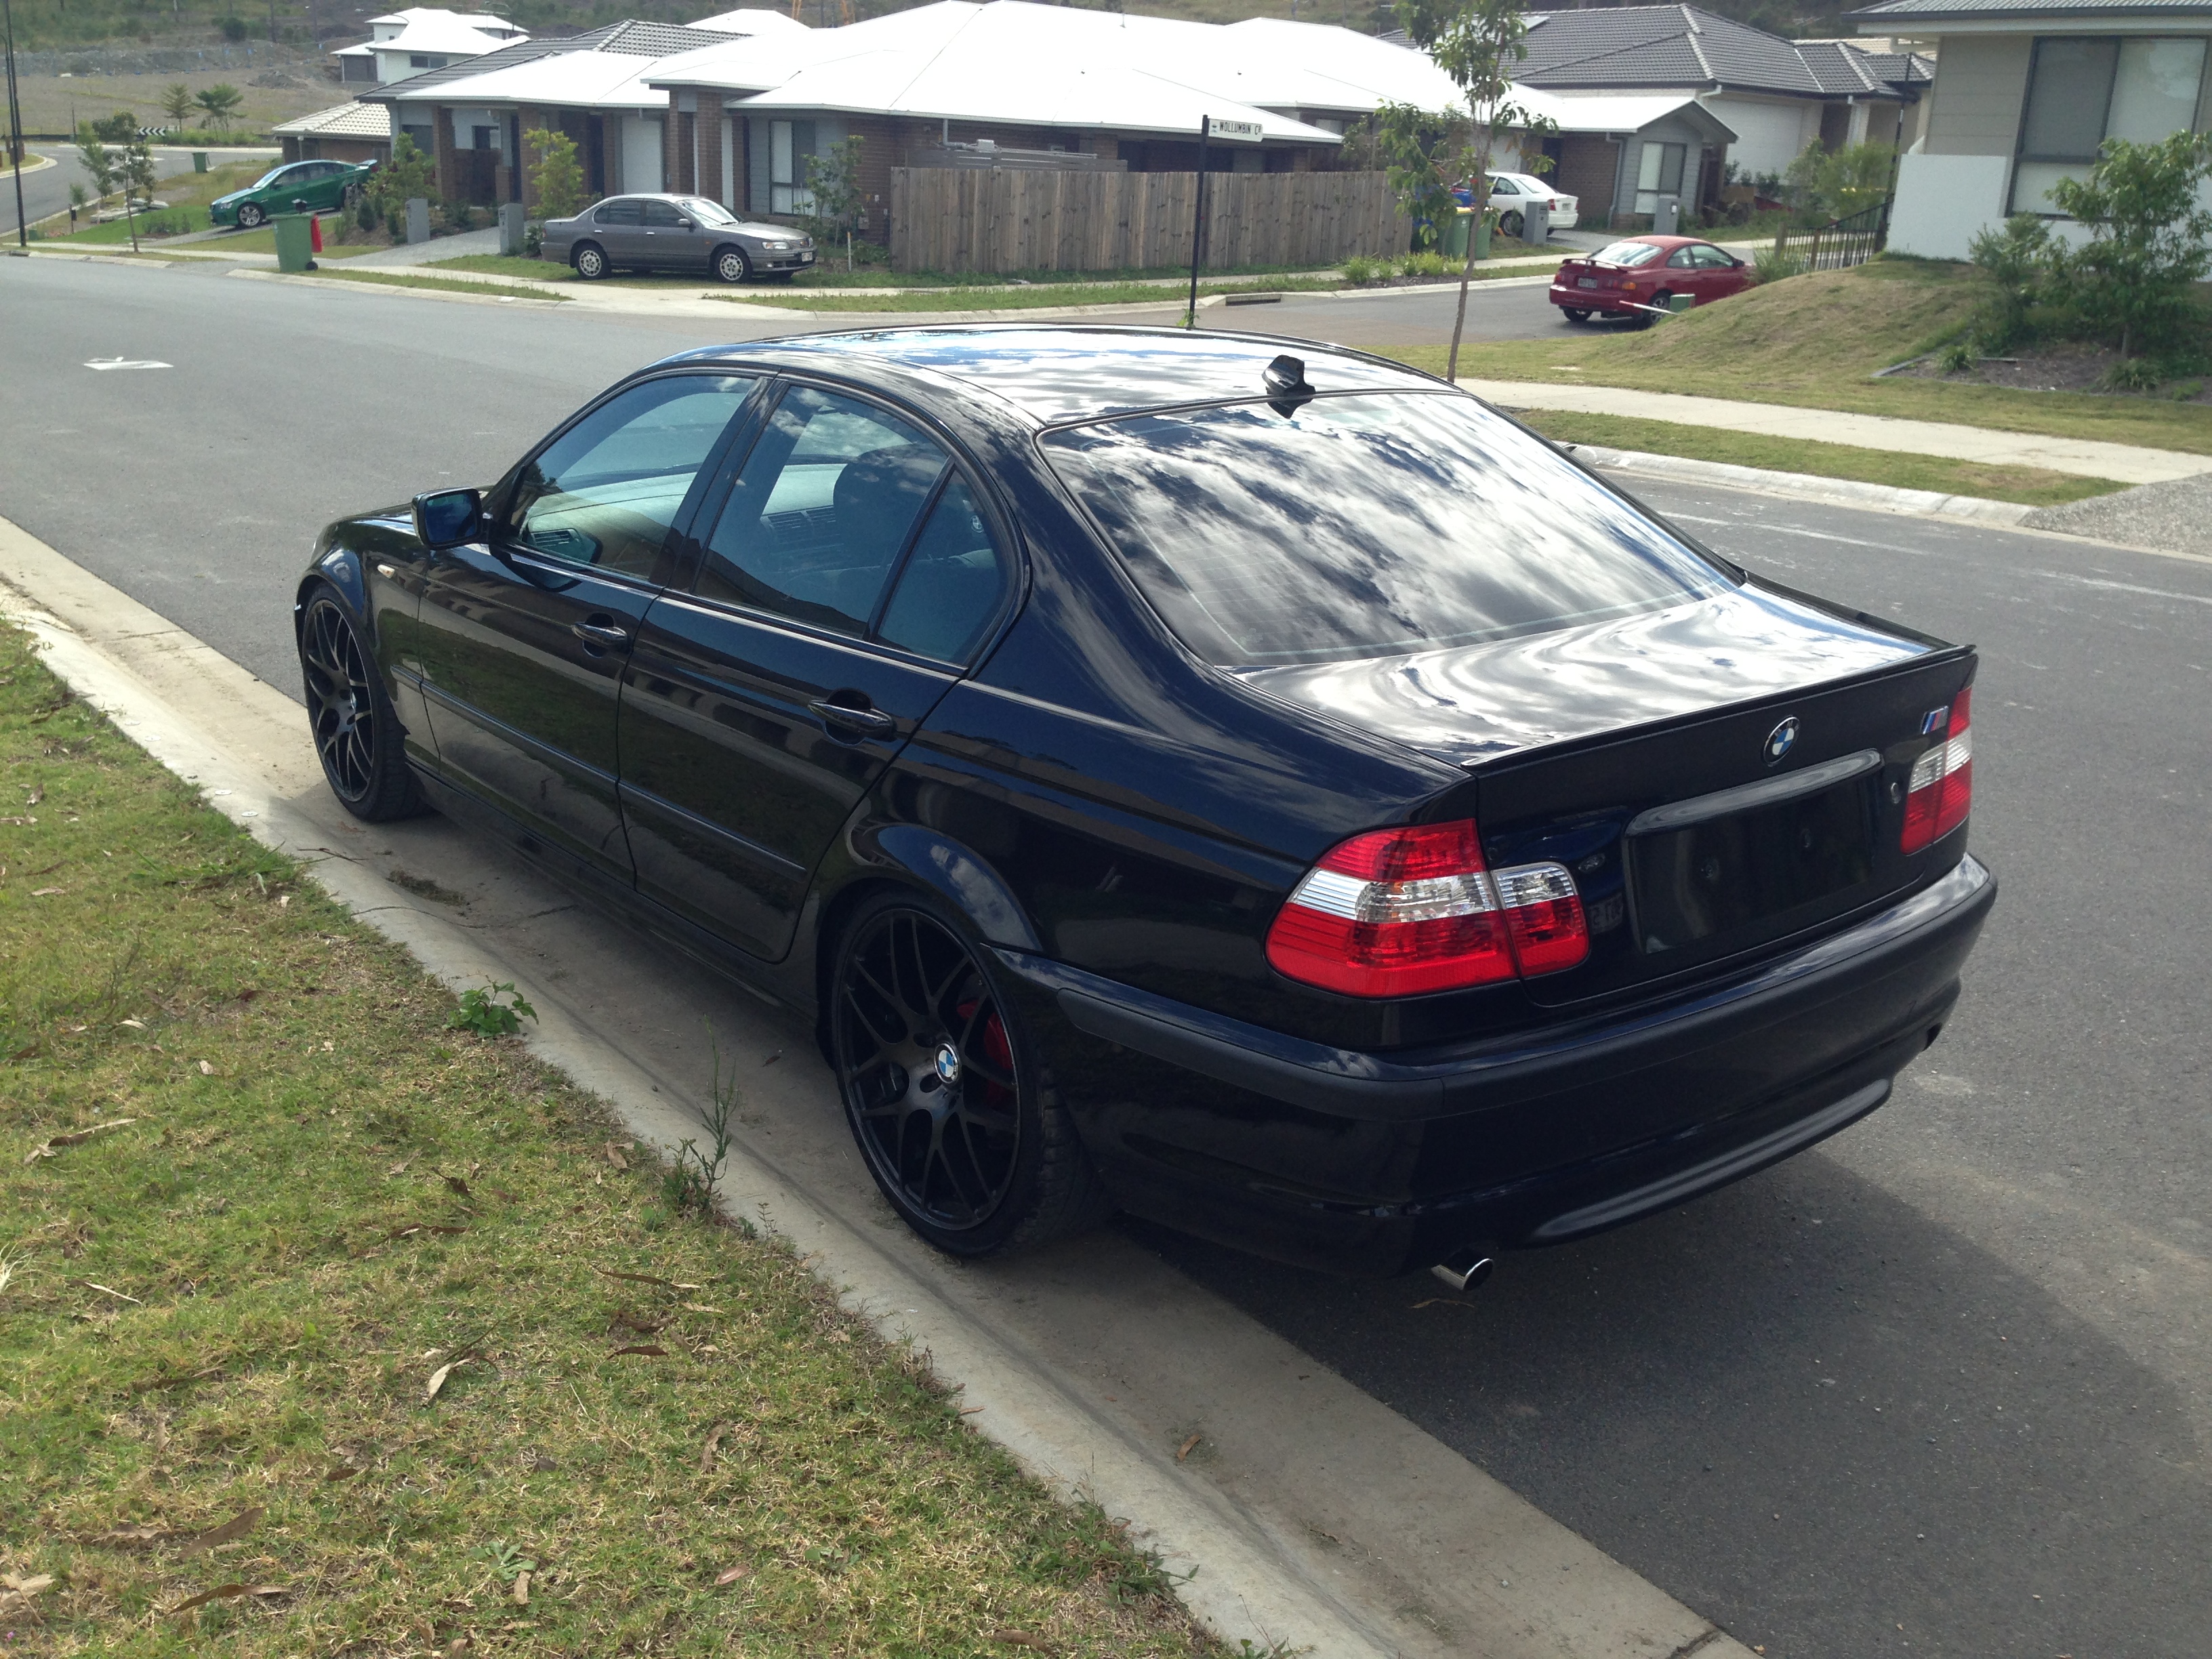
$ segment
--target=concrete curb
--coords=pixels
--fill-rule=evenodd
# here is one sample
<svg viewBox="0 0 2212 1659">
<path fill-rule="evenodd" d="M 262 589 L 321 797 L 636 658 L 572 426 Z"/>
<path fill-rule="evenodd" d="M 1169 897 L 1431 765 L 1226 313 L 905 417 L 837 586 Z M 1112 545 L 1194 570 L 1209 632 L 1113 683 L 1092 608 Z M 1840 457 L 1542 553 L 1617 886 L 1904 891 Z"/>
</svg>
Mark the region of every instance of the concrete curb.
<svg viewBox="0 0 2212 1659">
<path fill-rule="evenodd" d="M 15 167 L 0 167 L 0 174 L 12 175 L 19 171 L 24 177 L 59 164 L 54 158 L 31 152 L 27 147 L 25 161 L 19 169 Z"/>
<path fill-rule="evenodd" d="M 948 1263 L 900 1229 L 860 1176 L 827 1084 L 795 1061 L 758 1076 L 726 1182 L 732 1210 L 767 1219 L 890 1340 L 911 1342 L 962 1389 L 976 1425 L 1054 1488 L 1097 1500 L 1184 1578 L 1179 1593 L 1199 1620 L 1227 1644 L 1349 1659 L 1479 1654 L 1499 1659 L 1750 1659 L 1747 1650 L 1327 1369 L 1110 1231 L 1064 1251 L 1002 1264 Z M 679 1103 L 703 1097 L 703 1079 L 683 1076 L 684 989 L 698 976 L 609 927 L 514 868 L 514 861 L 434 818 L 364 831 L 330 801 L 289 697 L 1 519 L 0 610 L 35 631 L 54 670 L 159 760 L 263 841 L 305 860 L 325 890 L 453 987 L 512 979 L 543 1012 L 532 1049 L 607 1099 L 640 1137 L 665 1149 L 698 1127 Z M 486 911 L 424 905 L 380 872 L 377 848 L 485 898 Z M 804 1039 L 760 1012 L 738 994 L 715 1006 L 727 1054 Z M 808 1147 L 808 1134 L 841 1149 L 842 1190 Z M 1185 1462 L 1176 1447 L 1200 1426 L 1205 1448 Z"/>
<path fill-rule="evenodd" d="M 443 289 L 422 288 L 402 283 L 360 282 L 341 277 L 323 277 L 313 275 L 246 268 L 228 270 L 226 277 L 278 283 L 322 289 L 401 295 L 413 297 L 449 300 L 467 304 L 515 304 L 535 309 L 552 310 L 569 301 L 564 297 L 541 297 L 509 295 L 473 295 Z"/>
<path fill-rule="evenodd" d="M 2020 526 L 2037 508 L 2027 505 L 1677 457 L 1612 449 L 1593 445 L 1563 444 L 1559 447 L 1601 470 L 1747 490 L 1759 493 L 1911 516 L 1964 519 L 2009 526 Z"/>
</svg>

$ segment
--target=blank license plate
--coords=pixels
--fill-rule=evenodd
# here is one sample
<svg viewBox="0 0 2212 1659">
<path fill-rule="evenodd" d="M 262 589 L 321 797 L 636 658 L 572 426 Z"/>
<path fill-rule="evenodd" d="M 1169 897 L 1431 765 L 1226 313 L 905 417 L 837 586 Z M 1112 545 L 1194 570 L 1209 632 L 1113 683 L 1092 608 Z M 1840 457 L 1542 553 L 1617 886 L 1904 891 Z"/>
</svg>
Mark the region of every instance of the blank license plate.
<svg viewBox="0 0 2212 1659">
<path fill-rule="evenodd" d="M 1634 839 L 1630 848 L 1638 940 L 1646 953 L 1671 950 L 1739 930 L 1747 931 L 1869 881 L 1873 874 L 1874 817 L 1868 779 L 1862 776 L 1809 796 Z"/>
<path fill-rule="evenodd" d="M 1596 289 L 1599 285 L 1599 282 L 1594 278 L 1584 277 L 1577 279 L 1577 286 L 1581 289 Z"/>
</svg>

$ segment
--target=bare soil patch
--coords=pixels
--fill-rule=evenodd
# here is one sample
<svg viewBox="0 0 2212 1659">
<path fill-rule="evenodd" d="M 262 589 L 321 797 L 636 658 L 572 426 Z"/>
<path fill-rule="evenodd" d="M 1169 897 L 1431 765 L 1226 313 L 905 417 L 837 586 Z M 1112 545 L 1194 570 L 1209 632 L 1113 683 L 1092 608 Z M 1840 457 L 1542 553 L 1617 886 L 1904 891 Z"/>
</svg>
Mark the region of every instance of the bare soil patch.
<svg viewBox="0 0 2212 1659">
<path fill-rule="evenodd" d="M 1972 370 L 1946 374 L 1933 355 L 1897 372 L 1899 375 L 1942 380 L 1954 384 L 1979 384 L 2032 392 L 2069 392 L 2171 402 L 2212 403 L 2206 380 L 2194 378 L 2172 380 L 2149 392 L 2115 391 L 2105 385 L 2105 377 L 2121 359 L 2117 349 L 2083 342 L 2063 342 L 2021 348 L 2007 356 L 1982 358 Z"/>
</svg>

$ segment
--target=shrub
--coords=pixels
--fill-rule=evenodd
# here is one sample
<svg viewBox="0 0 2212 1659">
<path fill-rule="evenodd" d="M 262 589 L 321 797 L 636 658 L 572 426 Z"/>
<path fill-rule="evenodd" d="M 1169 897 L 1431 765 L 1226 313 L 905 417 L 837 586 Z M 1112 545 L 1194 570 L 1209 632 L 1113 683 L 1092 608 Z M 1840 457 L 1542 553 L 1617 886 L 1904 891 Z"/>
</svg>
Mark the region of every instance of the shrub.
<svg viewBox="0 0 2212 1659">
<path fill-rule="evenodd" d="M 1753 260 L 1753 273 L 1754 283 L 1761 286 L 1805 273 L 1808 264 L 1803 256 L 1778 250 L 1770 244 L 1759 249 Z"/>
<path fill-rule="evenodd" d="M 1381 280 L 1389 275 L 1391 268 L 1388 260 L 1362 255 L 1351 257 L 1343 262 L 1342 270 L 1346 281 L 1355 286 L 1364 285 Z"/>
<path fill-rule="evenodd" d="M 2102 380 L 2103 388 L 2112 391 L 2143 393 L 2154 391 L 2166 378 L 2160 366 L 2148 357 L 2122 357 L 2108 369 Z"/>
<path fill-rule="evenodd" d="M 527 131 L 523 136 L 538 213 L 545 219 L 572 217 L 582 204 L 583 176 L 574 143 L 564 134 L 541 128 Z"/>
<path fill-rule="evenodd" d="M 1970 258 L 1990 280 L 1990 286 L 1976 321 L 1977 334 L 1993 349 L 2000 350 L 2034 334 L 2032 313 L 2045 302 L 2054 258 L 2061 252 L 2043 219 L 2024 213 L 2008 219 L 2001 229 L 1981 232 L 1970 242 Z"/>
<path fill-rule="evenodd" d="M 234 44 L 242 42 L 246 38 L 247 26 L 241 17 L 232 15 L 220 19 L 216 26 L 226 41 Z"/>
<path fill-rule="evenodd" d="M 1975 368 L 1979 359 L 1971 336 L 1954 342 L 1941 349 L 1936 356 L 1936 365 L 1945 375 L 1968 372 Z"/>
<path fill-rule="evenodd" d="M 2183 341 L 2195 316 L 2189 291 L 2212 270 L 2212 212 L 2201 204 L 2199 188 L 2212 177 L 2212 134 L 2179 132 L 2155 144 L 2108 139 L 2087 179 L 2062 180 L 2049 192 L 2055 205 L 2090 230 L 2087 243 L 2054 262 L 2051 270 L 2062 300 L 2092 332 L 2117 344 L 2124 358 Z"/>
</svg>

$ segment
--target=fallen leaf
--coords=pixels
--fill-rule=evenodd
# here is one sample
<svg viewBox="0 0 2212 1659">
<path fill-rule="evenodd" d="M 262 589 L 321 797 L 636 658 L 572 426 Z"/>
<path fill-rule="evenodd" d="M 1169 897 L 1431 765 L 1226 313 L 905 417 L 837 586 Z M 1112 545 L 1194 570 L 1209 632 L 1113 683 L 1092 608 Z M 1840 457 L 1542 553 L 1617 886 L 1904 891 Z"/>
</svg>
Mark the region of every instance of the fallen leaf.
<svg viewBox="0 0 2212 1659">
<path fill-rule="evenodd" d="M 653 1335 L 664 1327 L 667 1321 L 649 1321 L 627 1310 L 618 1309 L 611 1316 L 610 1323 L 626 1328 L 641 1334 Z"/>
<path fill-rule="evenodd" d="M 763 1068 L 774 1065 L 779 1061 L 782 1056 L 783 1051 L 779 1049 L 768 1055 L 762 1062 Z"/>
<path fill-rule="evenodd" d="M 460 1365 L 468 1362 L 472 1355 L 464 1351 L 433 1372 L 426 1382 L 425 1404 L 434 1402 L 452 1372 Z"/>
<path fill-rule="evenodd" d="M 726 1421 L 719 1421 L 711 1426 L 706 1437 L 699 1459 L 698 1472 L 703 1474 L 711 1471 L 715 1460 L 717 1447 L 731 1425 Z"/>
<path fill-rule="evenodd" d="M 201 1073 L 205 1076 L 214 1076 L 214 1068 L 210 1062 L 203 1059 L 198 1061 L 198 1066 Z"/>
<path fill-rule="evenodd" d="M 39 1044 L 35 1041 L 10 1054 L 9 1059 L 13 1061 L 20 1061 L 33 1057 L 39 1051 Z"/>
<path fill-rule="evenodd" d="M 245 1510 L 229 1521 L 192 1539 L 183 1546 L 179 1557 L 188 1558 L 242 1537 L 250 1533 L 264 1516 L 264 1509 L 256 1506 Z"/>
<path fill-rule="evenodd" d="M 38 819 L 33 816 L 9 816 L 0 818 L 0 823 L 26 826 L 37 824 Z"/>
<path fill-rule="evenodd" d="M 127 1018 L 118 1022 L 118 1024 L 124 1027 L 140 1030 L 147 1029 L 144 1023 L 134 1018 Z"/>
<path fill-rule="evenodd" d="M 646 1344 L 627 1346 L 612 1350 L 608 1357 L 616 1357 L 623 1355 L 635 1355 L 647 1357 L 666 1357 L 666 1350 L 658 1345 Z"/>
<path fill-rule="evenodd" d="M 1048 1644 L 1042 1638 L 1017 1630 L 1001 1630 L 992 1632 L 990 1639 L 1000 1644 L 1025 1648 L 1042 1652 L 1049 1652 L 1053 1650 Z"/>
<path fill-rule="evenodd" d="M 695 1303 L 686 1303 L 681 1305 L 687 1310 L 710 1315 L 720 1315 L 724 1310 L 717 1307 Z"/>
<path fill-rule="evenodd" d="M 751 1570 L 747 1565 L 738 1565 L 729 1567 L 718 1575 L 714 1582 L 716 1588 L 725 1587 L 750 1575 Z"/>
<path fill-rule="evenodd" d="M 630 1166 L 623 1153 L 623 1147 L 615 1143 L 609 1142 L 603 1148 L 606 1160 L 618 1170 L 627 1171 Z"/>
<path fill-rule="evenodd" d="M 988 1408 L 981 1406 L 976 1407 L 962 1408 L 958 1414 L 964 1415 L 980 1413 Z"/>
<path fill-rule="evenodd" d="M 51 1587 L 56 1581 L 52 1574 L 41 1574 L 21 1578 L 11 1573 L 0 1573 L 0 1586 L 27 1601 Z"/>
<path fill-rule="evenodd" d="M 410 1166 L 412 1161 L 411 1158 L 394 1164 L 387 1170 L 387 1177 L 395 1177 L 404 1173 Z"/>
<path fill-rule="evenodd" d="M 94 1281 L 80 1281 L 89 1287 L 120 1300 L 137 1305 L 145 1305 L 140 1299 Z"/>
<path fill-rule="evenodd" d="M 467 1182 L 463 1178 L 445 1174 L 441 1176 L 447 1188 L 464 1199 L 470 1198 L 471 1193 Z"/>
<path fill-rule="evenodd" d="M 251 1594 L 247 1586 L 242 1583 L 233 1583 L 219 1586 L 195 1595 L 163 1610 L 166 1614 L 173 1616 L 198 1607 L 220 1599 L 236 1599 Z"/>
<path fill-rule="evenodd" d="M 350 1480 L 362 1474 L 363 1470 L 357 1467 L 342 1466 L 326 1472 L 323 1478 L 326 1483 L 333 1483 Z"/>
<path fill-rule="evenodd" d="M 502 1201 L 510 1204 L 519 1201 L 514 1194 L 496 1187 L 488 1185 L 486 1190 Z"/>
<path fill-rule="evenodd" d="M 223 1375 L 220 1368 L 209 1368 L 198 1372 L 180 1376 L 160 1376 L 132 1383 L 127 1392 L 137 1393 L 186 1385 L 193 1382 L 220 1380 Z"/>
<path fill-rule="evenodd" d="M 86 1540 L 96 1546 L 123 1548 L 147 1547 L 169 1540 L 173 1534 L 166 1528 L 147 1523 L 126 1523 Z"/>
<path fill-rule="evenodd" d="M 59 1149 L 82 1144 L 100 1133 L 128 1126 L 138 1120 L 129 1118 L 123 1118 L 92 1126 L 85 1129 L 52 1136 L 27 1154 L 22 1162 L 27 1165 L 42 1158 L 52 1158 Z"/>
<path fill-rule="evenodd" d="M 1178 1462 L 1185 1460 L 1201 1443 L 1202 1437 L 1200 1433 L 1193 1432 L 1180 1446 L 1176 1455 L 1176 1458 Z"/>
<path fill-rule="evenodd" d="M 512 1597 L 516 1605 L 525 1607 L 528 1605 L 530 1590 L 533 1575 L 531 1571 L 526 1570 L 518 1573 L 513 1588 Z"/>
<path fill-rule="evenodd" d="M 32 896 L 61 896 L 66 893 L 67 889 L 60 887 L 47 887 L 32 890 Z"/>
</svg>

